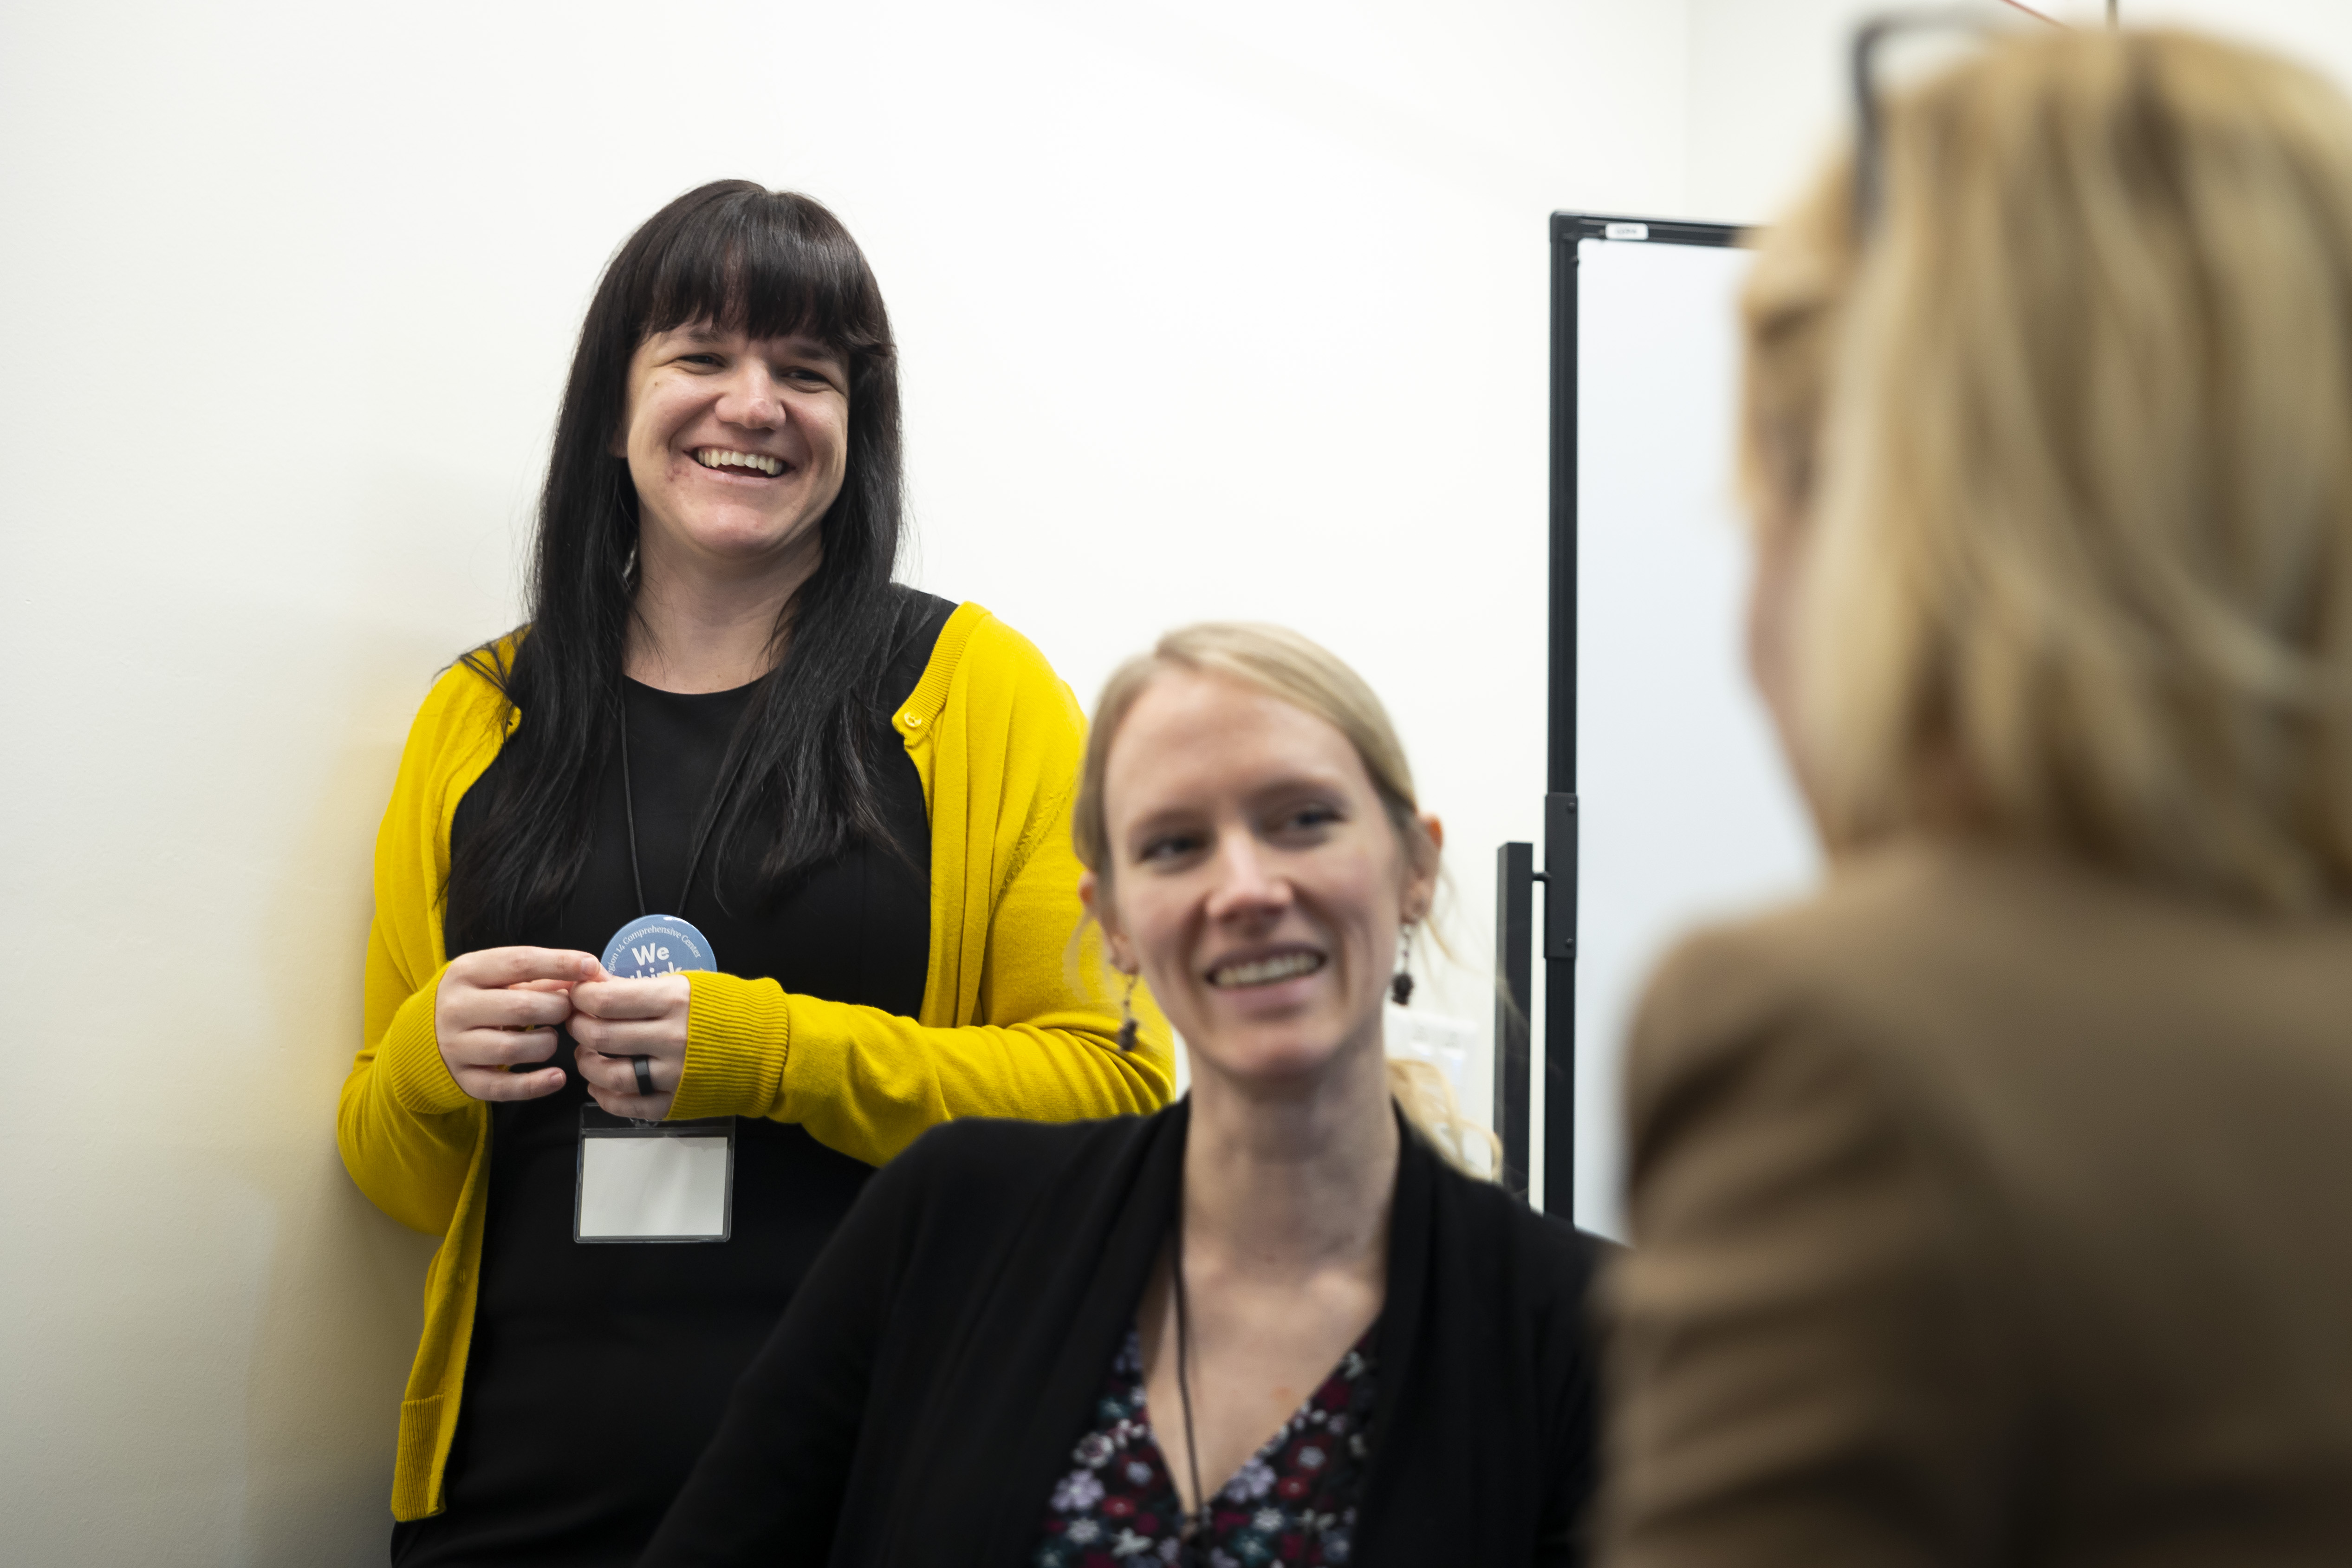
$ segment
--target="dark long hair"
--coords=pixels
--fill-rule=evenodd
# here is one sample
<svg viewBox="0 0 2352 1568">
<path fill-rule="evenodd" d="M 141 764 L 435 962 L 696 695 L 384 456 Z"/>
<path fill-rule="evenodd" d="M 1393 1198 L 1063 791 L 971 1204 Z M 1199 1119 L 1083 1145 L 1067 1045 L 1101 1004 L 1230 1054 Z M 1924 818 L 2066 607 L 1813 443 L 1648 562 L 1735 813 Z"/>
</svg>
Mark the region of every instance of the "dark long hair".
<svg viewBox="0 0 2352 1568">
<path fill-rule="evenodd" d="M 821 521 L 822 563 L 781 612 L 774 635 L 784 654 L 754 697 L 720 773 L 740 778 L 716 827 L 704 870 L 753 854 L 763 890 L 773 890 L 859 841 L 892 844 L 877 802 L 878 679 L 889 661 L 908 595 L 892 585 L 902 526 L 902 438 L 895 346 L 877 282 L 848 231 L 818 202 L 744 181 L 718 181 L 678 196 L 633 234 L 609 264 L 588 310 L 567 384 L 539 511 L 525 624 L 517 641 L 474 649 L 463 660 L 496 685 L 521 717 L 482 786 L 485 812 L 453 858 L 446 920 L 453 951 L 562 906 L 588 858 L 599 777 L 616 752 L 624 646 L 637 585 L 638 499 L 625 460 L 610 450 L 625 415 L 628 366 L 647 336 L 699 321 L 759 337 L 806 334 L 848 361 L 847 466 L 842 491 Z"/>
</svg>

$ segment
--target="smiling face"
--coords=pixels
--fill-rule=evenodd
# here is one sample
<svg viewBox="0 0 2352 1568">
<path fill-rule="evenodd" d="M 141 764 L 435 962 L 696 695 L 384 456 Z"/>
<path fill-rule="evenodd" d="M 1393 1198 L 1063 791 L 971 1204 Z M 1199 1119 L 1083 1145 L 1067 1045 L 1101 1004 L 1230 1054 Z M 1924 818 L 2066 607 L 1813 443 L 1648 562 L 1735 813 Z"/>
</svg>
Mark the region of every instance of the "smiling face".
<svg viewBox="0 0 2352 1568">
<path fill-rule="evenodd" d="M 1216 1079 L 1244 1088 L 1307 1089 L 1341 1063 L 1381 1058 L 1381 1007 L 1392 970 L 1400 926 L 1427 913 L 1435 865 L 1413 866 L 1354 746 L 1333 724 L 1234 679 L 1176 669 L 1157 677 L 1129 710 L 1110 745 L 1102 790 L 1108 840 L 1103 875 L 1088 874 L 1083 889 L 1122 969 L 1139 970 L 1190 1049 L 1196 1086 Z"/>
<path fill-rule="evenodd" d="M 626 407 L 615 447 L 626 458 L 640 503 L 640 552 L 660 556 L 686 555 L 723 569 L 765 570 L 819 549 L 818 523 L 842 490 L 848 449 L 848 373 L 843 356 L 805 337 L 755 339 L 703 321 L 656 333 L 640 344 L 630 363 Z"/>
</svg>

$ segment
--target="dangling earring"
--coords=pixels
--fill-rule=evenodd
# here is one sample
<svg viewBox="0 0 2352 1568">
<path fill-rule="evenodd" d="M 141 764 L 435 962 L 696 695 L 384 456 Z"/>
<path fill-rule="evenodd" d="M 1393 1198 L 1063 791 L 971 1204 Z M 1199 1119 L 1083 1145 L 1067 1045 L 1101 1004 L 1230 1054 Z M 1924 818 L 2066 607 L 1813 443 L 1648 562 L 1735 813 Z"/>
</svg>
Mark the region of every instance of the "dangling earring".
<svg viewBox="0 0 2352 1568">
<path fill-rule="evenodd" d="M 1132 1006 L 1132 999 L 1139 979 L 1139 974 L 1129 973 L 1120 1004 L 1122 1019 L 1117 1037 L 1118 1048 L 1123 1053 L 1134 1050 L 1137 1044 L 1139 1024 Z"/>
<path fill-rule="evenodd" d="M 1414 924 L 1408 922 L 1402 926 L 1398 967 L 1391 981 L 1390 994 L 1394 1004 L 1401 1006 L 1408 1006 L 1416 984 L 1410 969 Z"/>
</svg>

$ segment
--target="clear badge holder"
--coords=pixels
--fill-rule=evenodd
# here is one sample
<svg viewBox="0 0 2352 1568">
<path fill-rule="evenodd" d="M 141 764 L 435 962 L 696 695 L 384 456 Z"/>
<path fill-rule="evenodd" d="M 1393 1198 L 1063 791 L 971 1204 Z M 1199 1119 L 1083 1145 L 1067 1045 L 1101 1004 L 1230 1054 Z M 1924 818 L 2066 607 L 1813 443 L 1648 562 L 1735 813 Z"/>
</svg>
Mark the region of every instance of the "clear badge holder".
<svg viewBox="0 0 2352 1568">
<path fill-rule="evenodd" d="M 731 1233 L 736 1121 L 730 1116 L 675 1122 L 645 1122 L 610 1115 L 591 1103 L 580 1111 L 574 1240 L 581 1244 L 725 1242 Z"/>
</svg>

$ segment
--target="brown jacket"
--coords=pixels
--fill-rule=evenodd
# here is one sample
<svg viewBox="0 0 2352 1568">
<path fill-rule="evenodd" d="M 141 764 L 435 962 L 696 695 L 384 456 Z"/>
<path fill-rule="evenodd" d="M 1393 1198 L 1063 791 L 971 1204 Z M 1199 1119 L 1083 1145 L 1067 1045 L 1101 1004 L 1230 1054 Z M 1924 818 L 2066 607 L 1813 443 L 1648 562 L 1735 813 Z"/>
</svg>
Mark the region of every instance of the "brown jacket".
<svg viewBox="0 0 2352 1568">
<path fill-rule="evenodd" d="M 1602 1559 L 1616 1567 L 2034 1563 L 2115 1565 L 2352 1563 L 2352 920 L 2268 921 L 2016 852 L 1910 846 L 1862 858 L 1810 903 L 1683 944 L 1652 983 L 1629 1060 L 1633 1250 L 1609 1283 L 1615 1332 Z"/>
</svg>

